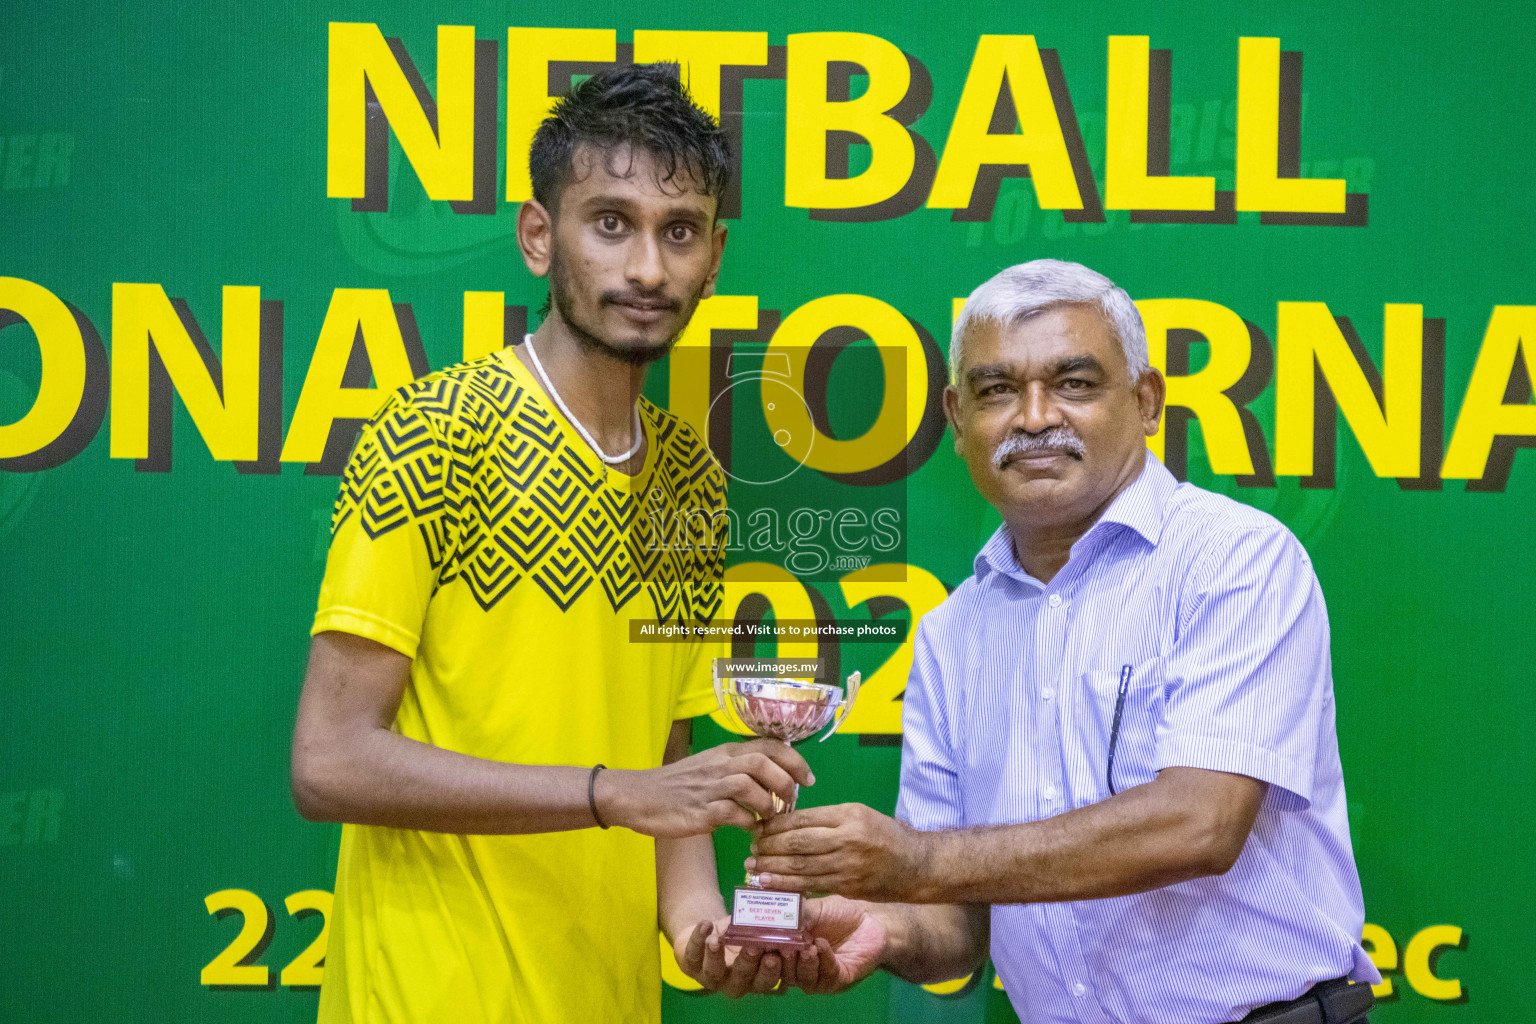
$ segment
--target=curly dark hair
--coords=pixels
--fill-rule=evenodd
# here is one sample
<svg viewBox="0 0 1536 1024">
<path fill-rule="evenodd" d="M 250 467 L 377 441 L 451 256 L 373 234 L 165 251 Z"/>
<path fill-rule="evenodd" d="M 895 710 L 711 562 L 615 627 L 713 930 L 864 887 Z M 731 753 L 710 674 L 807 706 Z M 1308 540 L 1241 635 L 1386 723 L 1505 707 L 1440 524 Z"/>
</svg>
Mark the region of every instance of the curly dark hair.
<svg viewBox="0 0 1536 1024">
<path fill-rule="evenodd" d="M 580 83 L 558 102 L 536 132 L 528 157 L 534 198 L 554 213 L 561 193 L 574 178 L 573 157 L 582 145 L 593 147 L 608 159 L 610 172 L 623 176 L 610 159 L 623 149 L 646 152 L 656 161 L 659 184 L 682 184 L 718 200 L 729 185 L 731 162 L 728 136 L 713 117 L 693 102 L 680 83 L 679 67 L 673 62 L 609 68 Z"/>
</svg>

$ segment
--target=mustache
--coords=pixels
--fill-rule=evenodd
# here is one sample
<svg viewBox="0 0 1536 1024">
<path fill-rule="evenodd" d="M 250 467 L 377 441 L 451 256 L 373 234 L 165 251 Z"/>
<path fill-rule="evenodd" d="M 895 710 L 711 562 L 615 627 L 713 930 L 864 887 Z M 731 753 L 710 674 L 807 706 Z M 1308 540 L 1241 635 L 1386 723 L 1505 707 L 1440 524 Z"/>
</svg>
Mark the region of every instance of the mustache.
<svg viewBox="0 0 1536 1024">
<path fill-rule="evenodd" d="M 992 456 L 993 467 L 1000 470 L 1011 457 L 1048 454 L 1062 454 L 1081 459 L 1086 453 L 1086 446 L 1073 430 L 1066 426 L 1050 427 L 1036 434 L 1012 434 L 999 443 Z"/>
<path fill-rule="evenodd" d="M 662 309 L 674 312 L 681 308 L 681 301 L 675 298 L 659 292 L 653 293 L 613 290 L 602 292 L 600 299 L 601 305 L 626 305 L 644 309 Z"/>
</svg>

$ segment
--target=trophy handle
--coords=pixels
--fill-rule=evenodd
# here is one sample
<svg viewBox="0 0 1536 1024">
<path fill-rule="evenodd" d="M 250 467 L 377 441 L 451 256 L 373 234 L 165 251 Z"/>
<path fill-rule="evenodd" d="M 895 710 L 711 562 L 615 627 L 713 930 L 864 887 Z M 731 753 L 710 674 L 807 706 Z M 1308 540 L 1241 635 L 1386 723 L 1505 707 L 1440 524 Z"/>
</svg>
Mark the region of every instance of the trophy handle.
<svg viewBox="0 0 1536 1024">
<path fill-rule="evenodd" d="M 731 731 L 744 735 L 752 735 L 752 730 L 742 719 L 733 701 L 728 698 L 725 682 L 722 678 L 718 659 L 712 668 L 712 681 L 719 711 L 722 717 L 719 724 Z"/>
<path fill-rule="evenodd" d="M 822 743 L 836 732 L 845 718 L 855 699 L 861 683 L 861 672 L 855 671 L 846 680 L 844 699 L 839 704 L 831 726 L 819 739 Z"/>
</svg>

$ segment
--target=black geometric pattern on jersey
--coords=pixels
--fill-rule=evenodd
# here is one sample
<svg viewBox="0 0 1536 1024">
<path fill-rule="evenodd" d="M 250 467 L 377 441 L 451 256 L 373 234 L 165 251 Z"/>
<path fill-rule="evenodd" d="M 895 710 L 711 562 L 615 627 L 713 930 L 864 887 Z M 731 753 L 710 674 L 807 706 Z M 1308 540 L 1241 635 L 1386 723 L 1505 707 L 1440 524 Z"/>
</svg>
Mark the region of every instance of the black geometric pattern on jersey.
<svg viewBox="0 0 1536 1024">
<path fill-rule="evenodd" d="M 713 619 L 723 602 L 725 475 L 695 432 L 672 414 L 642 399 L 640 409 L 657 452 L 643 490 L 635 494 L 607 486 L 605 471 L 589 451 L 569 445 L 552 412 L 493 355 L 431 374 L 395 391 L 363 431 L 344 474 L 332 519 L 332 533 L 355 515 L 368 536 L 375 539 L 410 524 L 418 530 L 439 588 L 460 582 L 488 611 L 517 586 L 537 586 L 563 611 L 595 585 L 616 612 L 645 591 L 659 620 Z"/>
</svg>

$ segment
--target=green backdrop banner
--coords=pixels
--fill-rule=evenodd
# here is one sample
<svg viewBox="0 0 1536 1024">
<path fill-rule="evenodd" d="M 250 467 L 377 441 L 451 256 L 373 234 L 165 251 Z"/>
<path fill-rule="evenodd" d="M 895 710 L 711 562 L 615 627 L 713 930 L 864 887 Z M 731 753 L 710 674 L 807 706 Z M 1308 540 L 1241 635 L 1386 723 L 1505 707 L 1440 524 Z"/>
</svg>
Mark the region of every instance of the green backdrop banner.
<svg viewBox="0 0 1536 1024">
<path fill-rule="evenodd" d="M 869 681 L 842 735 L 807 752 L 821 782 L 805 800 L 894 807 L 910 624 L 963 579 L 997 516 L 974 492 L 937 416 L 953 302 L 1004 265 L 1050 255 L 1105 271 L 1142 304 L 1154 363 L 1168 370 L 1170 410 L 1153 447 L 1179 475 L 1276 514 L 1310 550 L 1331 610 L 1340 745 L 1385 1024 L 1523 1020 L 1536 1013 L 1523 967 L 1536 942 L 1527 895 L 1536 881 L 1531 607 L 1536 444 L 1536 252 L 1523 235 L 1536 179 L 1531 22 L 1518 4 L 1405 11 L 1400 4 L 1068 3 L 829 4 L 519 3 L 293 0 L 282 4 L 15 5 L 0 16 L 0 837 L 0 998 L 8 1020 L 309 1020 L 322 970 L 338 830 L 301 821 L 287 796 L 288 743 L 339 471 L 357 427 L 392 386 L 519 338 L 545 297 L 512 241 L 527 139 L 552 97 L 608 62 L 680 59 L 692 91 L 738 138 L 740 182 L 724 203 L 731 235 L 719 288 L 649 392 L 706 431 L 733 474 L 732 596 L 740 620 L 801 623 L 796 639 L 735 642 L 738 655 L 818 656 Z M 991 970 L 926 991 L 879 975 L 837 999 L 726 1000 L 689 992 L 668 972 L 667 1019 L 1012 1021 Z M 793 426 L 819 442 L 785 467 L 770 434 Z M 717 837 L 723 885 L 738 878 L 745 836 Z M 771 386 L 805 397 L 794 423 L 769 410 Z M 723 742 L 727 729 L 706 723 L 697 742 Z"/>
</svg>

